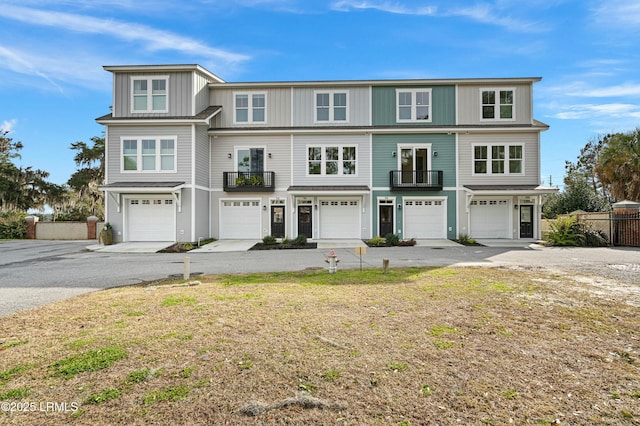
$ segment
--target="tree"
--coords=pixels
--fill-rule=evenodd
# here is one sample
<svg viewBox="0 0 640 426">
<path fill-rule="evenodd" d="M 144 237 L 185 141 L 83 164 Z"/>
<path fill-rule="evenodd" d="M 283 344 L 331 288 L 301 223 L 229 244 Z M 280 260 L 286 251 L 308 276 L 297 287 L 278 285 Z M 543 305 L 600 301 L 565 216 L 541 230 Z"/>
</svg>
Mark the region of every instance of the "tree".
<svg viewBox="0 0 640 426">
<path fill-rule="evenodd" d="M 582 174 L 573 171 L 566 176 L 564 180 L 565 187 L 563 192 L 552 194 L 546 202 L 543 208 L 545 216 L 549 218 L 554 218 L 558 215 L 570 213 L 574 211 L 581 210 L 587 212 L 609 211 L 611 207 L 608 199 L 594 189 L 591 182 Z"/>
<path fill-rule="evenodd" d="M 74 161 L 79 168 L 75 173 L 73 173 L 67 183 L 70 188 L 68 195 L 66 206 L 68 212 L 71 217 L 79 220 L 83 220 L 87 217 L 93 215 L 104 218 L 104 199 L 103 192 L 98 187 L 103 183 L 105 170 L 104 171 L 105 138 L 96 136 L 91 138 L 92 144 L 90 145 L 83 141 L 79 141 L 71 144 L 71 149 L 76 151 Z"/>
<path fill-rule="evenodd" d="M 633 201 L 640 201 L 640 127 L 633 131 L 626 133 L 618 133 L 606 136 L 603 141 L 603 146 L 601 150 L 595 170 L 598 177 L 604 186 L 606 186 L 613 197 L 620 201 L 625 199 Z"/>
</svg>

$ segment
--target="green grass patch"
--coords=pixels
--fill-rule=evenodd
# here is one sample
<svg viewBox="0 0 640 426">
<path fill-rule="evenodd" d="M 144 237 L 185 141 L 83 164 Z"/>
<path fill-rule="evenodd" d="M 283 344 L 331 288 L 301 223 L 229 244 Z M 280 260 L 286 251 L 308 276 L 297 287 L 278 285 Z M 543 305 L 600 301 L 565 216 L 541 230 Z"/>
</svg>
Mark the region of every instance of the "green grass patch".
<svg viewBox="0 0 640 426">
<path fill-rule="evenodd" d="M 446 333 L 449 334 L 461 334 L 456 328 L 445 326 L 434 326 L 429 330 L 428 334 L 432 336 L 439 337 L 440 337 Z"/>
<path fill-rule="evenodd" d="M 150 369 L 146 368 L 148 369 L 143 369 L 134 371 L 128 374 L 126 378 L 126 382 L 135 384 L 144 382 L 153 376 Z"/>
<path fill-rule="evenodd" d="M 122 393 L 119 389 L 109 387 L 104 389 L 100 392 L 89 396 L 85 401 L 86 404 L 100 404 L 120 397 Z"/>
<path fill-rule="evenodd" d="M 396 372 L 405 371 L 408 367 L 408 363 L 404 362 L 398 362 L 392 361 L 387 364 L 387 367 L 392 370 Z"/>
<path fill-rule="evenodd" d="M 127 352 L 122 348 L 115 346 L 108 346 L 100 349 L 87 351 L 81 354 L 72 356 L 54 363 L 51 367 L 54 371 L 53 376 L 63 377 L 68 379 L 83 372 L 96 371 L 108 368 L 118 361 L 127 357 Z"/>
<path fill-rule="evenodd" d="M 4 343 L 0 344 L 0 350 L 4 350 L 15 347 L 23 345 L 29 342 L 27 341 L 29 340 L 22 340 L 20 341 Z"/>
<path fill-rule="evenodd" d="M 150 405 L 159 402 L 174 402 L 178 401 L 187 397 L 191 389 L 185 385 L 179 385 L 177 386 L 170 386 L 163 389 L 152 391 L 147 392 L 144 398 L 144 405 Z"/>
<path fill-rule="evenodd" d="M 445 350 L 450 348 L 454 346 L 454 343 L 450 341 L 442 339 L 435 339 L 433 342 L 434 346 L 439 350 Z"/>
<path fill-rule="evenodd" d="M 10 379 L 18 375 L 32 367 L 31 365 L 21 365 L 5 371 L 1 372 L 0 373 L 0 382 L 8 381 Z"/>
<path fill-rule="evenodd" d="M 322 373 L 321 377 L 326 380 L 332 382 L 339 378 L 341 374 L 340 370 L 335 369 L 331 369 Z"/>
<path fill-rule="evenodd" d="M 171 295 L 166 298 L 161 302 L 161 306 L 166 307 L 178 306 L 179 305 L 190 306 L 196 303 L 196 298 L 191 296 L 185 296 Z"/>
<path fill-rule="evenodd" d="M 0 393 L 0 400 L 18 400 L 23 399 L 29 395 L 30 389 L 28 388 L 14 388 L 16 389 L 11 389 L 2 393 Z"/>
</svg>

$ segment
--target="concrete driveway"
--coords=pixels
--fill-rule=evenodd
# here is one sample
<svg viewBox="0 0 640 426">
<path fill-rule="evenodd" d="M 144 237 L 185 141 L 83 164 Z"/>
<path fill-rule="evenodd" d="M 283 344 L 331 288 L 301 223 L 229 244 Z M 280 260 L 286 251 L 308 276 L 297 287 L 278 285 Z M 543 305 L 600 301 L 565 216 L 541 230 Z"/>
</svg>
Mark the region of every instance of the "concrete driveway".
<svg viewBox="0 0 640 426">
<path fill-rule="evenodd" d="M 330 248 L 298 250 L 250 251 L 175 254 L 167 253 L 129 253 L 89 252 L 86 247 L 95 242 L 79 241 L 66 242 L 60 241 L 17 240 L 0 243 L 0 316 L 102 289 L 150 282 L 165 279 L 172 275 L 182 275 L 184 258 L 189 256 L 192 273 L 211 274 L 228 273 L 289 271 L 311 268 L 326 268 L 325 260 Z M 634 291 L 640 288 L 640 250 L 631 248 L 550 248 L 534 245 L 523 247 L 467 247 L 457 245 L 442 247 L 419 246 L 413 247 L 369 248 L 362 257 L 352 248 L 334 248 L 340 261 L 339 268 L 359 268 L 361 259 L 363 267 L 381 267 L 383 259 L 389 259 L 391 267 L 408 266 L 432 266 L 469 265 L 546 268 L 578 274 L 594 274 L 605 279 L 615 279 L 625 283 Z"/>
</svg>

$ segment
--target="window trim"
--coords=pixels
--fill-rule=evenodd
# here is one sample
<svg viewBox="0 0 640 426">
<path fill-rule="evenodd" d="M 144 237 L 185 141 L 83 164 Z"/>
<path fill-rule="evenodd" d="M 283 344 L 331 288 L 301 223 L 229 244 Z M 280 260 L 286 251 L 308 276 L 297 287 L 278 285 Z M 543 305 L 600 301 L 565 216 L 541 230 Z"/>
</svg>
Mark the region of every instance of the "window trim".
<svg viewBox="0 0 640 426">
<path fill-rule="evenodd" d="M 471 170 L 473 176 L 525 176 L 525 143 L 475 143 L 471 145 Z M 501 159 L 504 169 L 504 173 L 493 173 L 492 162 L 497 160 L 492 159 L 492 147 L 504 147 L 504 158 Z M 517 158 L 513 160 L 520 160 L 521 166 L 521 173 L 510 173 L 510 147 L 520 146 L 522 153 L 521 158 Z M 475 167 L 476 163 L 475 152 L 476 147 L 487 147 L 487 158 L 478 160 L 479 161 L 485 161 L 487 173 L 481 173 L 477 172 Z"/>
<path fill-rule="evenodd" d="M 396 123 L 431 123 L 433 120 L 433 99 L 432 88 L 396 88 L 396 94 L 395 98 L 396 104 Z M 429 109 L 429 118 L 425 120 L 417 119 L 417 112 L 416 93 L 423 92 L 428 93 L 429 101 L 428 107 Z M 400 93 L 407 93 L 407 92 L 411 93 L 411 119 L 400 119 Z"/>
<path fill-rule="evenodd" d="M 134 173 L 163 173 L 177 173 L 178 138 L 176 135 L 162 136 L 122 136 L 120 139 L 120 172 L 125 174 Z M 142 140 L 153 140 L 156 142 L 155 155 L 155 169 L 151 170 L 143 170 L 142 159 L 143 159 L 142 148 Z M 124 141 L 136 140 L 136 170 L 125 170 L 124 151 Z M 162 170 L 162 159 L 163 155 L 161 151 L 162 140 L 172 140 L 174 145 L 173 162 L 173 168 L 170 170 Z"/>
<path fill-rule="evenodd" d="M 262 172 L 268 171 L 267 165 L 267 161 L 268 157 L 267 148 L 265 145 L 257 146 L 259 145 L 243 145 L 241 146 L 234 146 L 234 172 L 238 172 L 238 159 L 239 161 L 238 153 L 240 150 L 263 149 L 263 168 Z"/>
<path fill-rule="evenodd" d="M 314 90 L 313 94 L 314 102 L 314 124 L 333 123 L 343 123 L 347 124 L 350 122 L 349 105 L 349 90 L 345 89 L 346 90 Z M 318 120 L 318 94 L 329 94 L 329 103 L 328 107 L 329 111 L 329 116 L 328 120 Z M 335 101 L 334 96 L 337 94 L 345 94 L 345 120 L 335 120 Z M 342 109 L 342 106 L 338 107 Z"/>
<path fill-rule="evenodd" d="M 479 89 L 479 117 L 481 122 L 511 121 L 516 121 L 516 87 L 484 87 Z M 511 104 L 512 110 L 512 118 L 501 118 L 500 115 L 500 91 L 511 91 L 512 93 L 513 103 Z M 495 101 L 493 105 L 494 109 L 494 118 L 483 118 L 483 108 L 485 104 L 483 102 L 483 92 L 487 92 L 489 91 L 493 91 L 495 96 Z M 498 112 L 497 117 L 495 117 L 495 112 Z"/>
<path fill-rule="evenodd" d="M 305 171 L 306 177 L 347 177 L 349 178 L 358 176 L 358 144 L 337 144 L 325 143 L 323 144 L 307 144 L 305 147 Z M 337 161 L 339 165 L 337 174 L 326 174 L 326 165 L 327 161 Z M 332 147 L 338 148 L 338 160 L 326 160 L 326 149 Z M 320 160 L 309 160 L 309 148 L 321 148 L 321 153 Z M 309 165 L 310 161 L 320 161 L 320 174 L 313 174 L 309 173 Z M 343 174 L 344 161 L 353 161 L 355 168 L 353 174 Z M 344 160 L 343 153 L 344 155 L 344 148 L 355 148 L 355 156 L 354 160 Z"/>
<path fill-rule="evenodd" d="M 266 125 L 268 121 L 267 110 L 268 96 L 266 91 L 234 91 L 232 95 L 233 99 L 233 124 L 239 125 L 254 124 L 261 124 Z M 254 121 L 253 95 L 264 95 L 264 121 Z M 237 97 L 240 95 L 247 95 L 248 99 L 247 108 L 247 121 L 238 121 L 237 116 Z"/>
<path fill-rule="evenodd" d="M 131 105 L 130 109 L 132 114 L 149 113 L 169 113 L 169 85 L 170 75 L 147 75 L 139 76 L 135 76 L 130 76 L 130 99 Z M 153 80 L 165 80 L 165 104 L 166 108 L 162 110 L 153 110 Z M 136 80 L 147 80 L 147 91 L 146 95 L 147 103 L 147 108 L 144 110 L 139 110 L 135 109 L 135 100 L 136 96 L 134 92 L 135 84 Z"/>
</svg>

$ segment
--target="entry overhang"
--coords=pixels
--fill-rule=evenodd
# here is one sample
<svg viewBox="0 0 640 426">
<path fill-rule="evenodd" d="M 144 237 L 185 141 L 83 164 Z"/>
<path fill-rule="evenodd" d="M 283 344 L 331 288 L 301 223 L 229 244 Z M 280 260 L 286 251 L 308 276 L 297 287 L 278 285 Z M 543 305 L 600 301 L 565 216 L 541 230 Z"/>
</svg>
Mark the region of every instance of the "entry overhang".
<svg viewBox="0 0 640 426">
<path fill-rule="evenodd" d="M 100 186 L 99 189 L 109 195 L 116 204 L 118 213 L 121 213 L 121 194 L 165 194 L 169 193 L 173 195 L 178 207 L 178 212 L 181 212 L 181 200 L 182 190 L 185 186 L 185 182 L 116 182 Z"/>
</svg>

